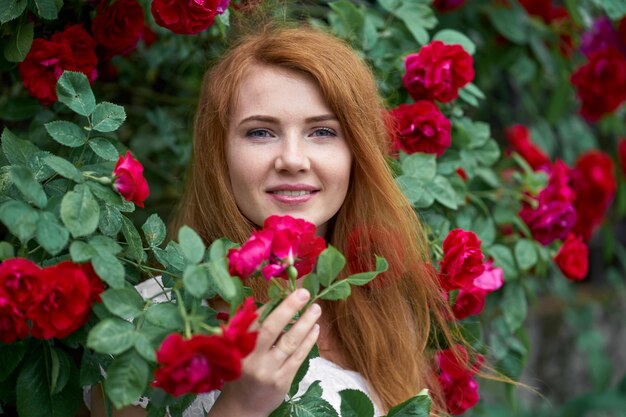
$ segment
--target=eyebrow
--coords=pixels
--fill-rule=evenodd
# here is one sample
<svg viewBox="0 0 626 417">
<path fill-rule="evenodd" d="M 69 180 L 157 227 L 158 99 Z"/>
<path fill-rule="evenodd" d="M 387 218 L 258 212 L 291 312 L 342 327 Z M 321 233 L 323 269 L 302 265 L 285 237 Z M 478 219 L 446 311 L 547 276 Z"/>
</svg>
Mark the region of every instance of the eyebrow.
<svg viewBox="0 0 626 417">
<path fill-rule="evenodd" d="M 243 124 L 250 121 L 258 121 L 277 124 L 279 123 L 279 119 L 271 116 L 259 115 L 253 115 L 243 119 L 239 122 L 239 126 Z M 305 119 L 305 123 L 309 123 L 325 121 L 333 120 L 334 121 L 338 121 L 337 117 L 333 114 L 324 114 L 320 115 L 311 117 Z"/>
</svg>

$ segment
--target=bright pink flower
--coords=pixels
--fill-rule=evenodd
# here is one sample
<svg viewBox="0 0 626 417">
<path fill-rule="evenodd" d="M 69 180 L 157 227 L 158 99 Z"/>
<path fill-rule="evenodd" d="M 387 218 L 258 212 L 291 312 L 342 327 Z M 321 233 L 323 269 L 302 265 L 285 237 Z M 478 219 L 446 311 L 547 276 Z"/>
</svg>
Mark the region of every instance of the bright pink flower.
<svg viewBox="0 0 626 417">
<path fill-rule="evenodd" d="M 32 304 L 34 298 L 40 293 L 42 285 L 42 280 L 40 276 L 41 269 L 36 264 L 29 260 L 24 258 L 11 258 L 3 261 L 0 265 L 0 297 L 8 298 L 20 311 L 25 312 Z"/>
<path fill-rule="evenodd" d="M 506 137 L 512 151 L 517 152 L 535 171 L 550 164 L 550 160 L 543 150 L 532 142 L 530 132 L 526 126 L 520 124 L 516 124 L 506 129 Z"/>
<path fill-rule="evenodd" d="M 124 156 L 120 156 L 114 169 L 113 174 L 115 176 L 114 183 L 114 187 L 122 196 L 125 200 L 134 202 L 138 206 L 143 208 L 145 199 L 149 196 L 149 187 L 147 182 L 143 175 L 143 167 L 141 163 L 132 157 L 128 150 Z"/>
<path fill-rule="evenodd" d="M 486 296 L 490 293 L 500 288 L 503 284 L 503 272 L 501 268 L 492 266 L 494 261 L 490 260 L 484 263 L 485 268 L 484 272 L 473 280 L 472 285 L 460 289 L 452 308 L 454 315 L 457 320 L 461 320 L 471 315 L 479 314 L 483 310 Z"/>
<path fill-rule="evenodd" d="M 585 278 L 588 272 L 589 254 L 587 245 L 582 241 L 581 237 L 571 234 L 566 238 L 554 259 L 555 263 L 566 277 L 573 281 L 579 281 Z"/>
<path fill-rule="evenodd" d="M 478 391 L 478 383 L 474 380 L 473 376 L 480 368 L 484 359 L 481 355 L 477 355 L 474 361 L 470 365 L 469 356 L 464 347 L 460 345 L 456 347 L 458 358 L 451 349 L 446 349 L 437 353 L 436 359 L 440 372 L 439 377 L 439 381 L 443 390 L 448 410 L 451 414 L 458 415 L 475 406 L 480 397 Z"/>
<path fill-rule="evenodd" d="M 223 338 L 238 350 L 242 357 L 246 356 L 253 350 L 256 343 L 258 332 L 248 332 L 250 326 L 258 317 L 253 297 L 247 297 L 230 321 L 223 329 Z"/>
<path fill-rule="evenodd" d="M 241 377 L 242 357 L 238 349 L 234 347 L 224 338 L 220 336 L 195 335 L 185 341 L 179 333 L 169 335 L 162 343 L 156 354 L 159 367 L 155 372 L 155 379 L 152 385 L 160 388 L 174 396 L 178 396 L 189 393 L 203 393 L 222 388 L 224 383 Z"/>
<path fill-rule="evenodd" d="M 28 336 L 29 328 L 24 314 L 13 302 L 13 301 L 0 295 L 0 342 L 7 344 L 11 343 L 17 340 L 23 339 Z"/>
<path fill-rule="evenodd" d="M 418 53 L 407 56 L 405 63 L 406 72 L 403 77 L 403 85 L 414 100 L 436 100 L 443 103 L 451 101 L 457 98 L 459 89 L 472 81 L 474 77 L 473 59 L 459 44 L 448 45 L 436 40 L 422 47 Z"/>
<path fill-rule="evenodd" d="M 473 232 L 460 229 L 454 229 L 448 234 L 443 243 L 444 256 L 440 263 L 440 280 L 443 288 L 447 291 L 467 287 L 472 285 L 474 279 L 483 273 L 484 269 L 483 260 L 484 256 L 480 248 L 481 242 Z"/>
<path fill-rule="evenodd" d="M 394 131 L 393 146 L 394 151 L 401 150 L 409 154 L 417 152 L 433 153 L 439 156 L 451 145 L 451 123 L 443 114 L 435 104 L 429 101 L 422 100 L 409 105 L 403 103 L 398 107 L 391 110 L 390 112 L 396 123 Z"/>
<path fill-rule="evenodd" d="M 229 263 L 229 273 L 234 276 L 238 276 L 244 280 L 256 272 L 262 267 L 263 263 L 269 261 L 270 255 L 270 251 L 274 234 L 273 230 L 261 230 L 253 232 L 251 237 L 239 249 L 230 249 L 227 256 Z"/>
</svg>

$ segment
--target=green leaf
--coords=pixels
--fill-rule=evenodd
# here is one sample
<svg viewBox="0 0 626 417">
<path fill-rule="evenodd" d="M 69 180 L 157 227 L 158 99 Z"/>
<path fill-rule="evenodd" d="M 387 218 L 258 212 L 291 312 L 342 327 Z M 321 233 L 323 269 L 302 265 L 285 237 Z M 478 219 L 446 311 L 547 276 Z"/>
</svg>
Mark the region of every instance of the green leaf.
<svg viewBox="0 0 626 417">
<path fill-rule="evenodd" d="M 162 303 L 160 304 L 155 304 L 149 307 L 145 316 L 148 321 L 158 326 L 175 331 L 183 327 L 184 323 L 177 306 L 170 303 Z"/>
<path fill-rule="evenodd" d="M 321 398 L 322 389 L 319 386 L 319 381 L 315 381 L 309 388 L 309 389 L 301 399 L 292 403 L 291 407 L 292 411 L 292 416 L 297 417 L 338 417 L 337 411 L 332 406 L 332 405 L 325 400 Z"/>
<path fill-rule="evenodd" d="M 320 281 L 317 275 L 314 272 L 307 274 L 302 282 L 302 287 L 308 290 L 312 298 L 316 296 L 319 292 L 320 288 Z"/>
<path fill-rule="evenodd" d="M 133 288 L 110 288 L 101 295 L 102 301 L 106 308 L 113 314 L 124 319 L 133 319 L 143 312 L 144 301 L 137 291 Z"/>
<path fill-rule="evenodd" d="M 186 290 L 194 297 L 201 298 L 207 294 L 211 286 L 210 278 L 207 270 L 203 267 L 196 265 L 188 265 L 185 269 L 183 276 L 183 282 Z"/>
<path fill-rule="evenodd" d="M 492 245 L 496 238 L 496 227 L 494 222 L 491 217 L 487 217 L 479 216 L 474 221 L 472 229 L 474 230 L 484 246 L 488 246 Z"/>
<path fill-rule="evenodd" d="M 15 257 L 15 252 L 13 246 L 9 243 L 1 240 L 0 245 L 0 261 L 11 258 Z M 0 377 L 0 382 L 2 379 L 0 375 Z"/>
<path fill-rule="evenodd" d="M 387 271 L 388 267 L 388 263 L 385 258 L 380 257 L 376 255 L 376 271 L 359 273 L 348 276 L 346 279 L 351 285 L 355 285 L 359 286 L 364 285 L 368 283 L 381 273 Z"/>
<path fill-rule="evenodd" d="M 10 177 L 12 181 L 28 201 L 33 203 L 40 208 L 44 208 L 46 205 L 48 200 L 43 188 L 39 182 L 37 182 L 30 169 L 21 165 L 12 165 L 10 171 Z"/>
<path fill-rule="evenodd" d="M 429 208 L 434 202 L 435 198 L 422 181 L 410 176 L 404 175 L 397 177 L 396 181 L 401 190 L 414 207 L 419 208 Z"/>
<path fill-rule="evenodd" d="M 139 233 L 130 219 L 129 220 L 126 216 L 122 216 L 122 231 L 125 238 L 128 244 L 127 251 L 133 258 L 139 262 L 143 262 L 145 260 L 146 256 Z"/>
<path fill-rule="evenodd" d="M 0 381 L 5 381 L 17 367 L 21 362 L 28 350 L 26 344 L 22 342 L 14 342 L 10 344 L 0 344 Z"/>
<path fill-rule="evenodd" d="M 456 210 L 458 208 L 457 203 L 456 193 L 454 189 L 448 180 L 444 177 L 440 175 L 437 175 L 432 183 L 429 183 L 427 186 L 430 192 L 438 202 L 446 207 Z"/>
<path fill-rule="evenodd" d="M 426 390 L 422 390 L 419 394 L 402 403 L 391 408 L 386 417 L 430 417 L 431 400 Z"/>
<path fill-rule="evenodd" d="M 142 227 L 146 241 L 149 246 L 153 247 L 158 246 L 162 243 L 166 236 L 166 227 L 164 223 L 158 215 L 159 214 L 154 213 L 145 222 Z M 215 243 L 210 246 L 213 247 Z"/>
<path fill-rule="evenodd" d="M 618 20 L 622 18 L 626 13 L 626 3 L 623 2 L 623 0 L 603 0 L 600 2 L 606 13 L 611 20 Z"/>
<path fill-rule="evenodd" d="M 98 226 L 101 232 L 106 235 L 114 237 L 118 234 L 121 229 L 122 225 L 122 216 L 119 210 L 115 208 L 108 205 L 104 205 L 102 209 L 100 218 Z"/>
<path fill-rule="evenodd" d="M 125 270 L 123 265 L 118 258 L 106 252 L 102 252 L 92 257 L 91 261 L 94 269 L 98 276 L 112 288 L 123 288 L 125 281 Z"/>
<path fill-rule="evenodd" d="M 118 318 L 106 318 L 91 329 L 87 338 L 87 346 L 95 351 L 100 353 L 116 355 L 126 351 L 134 345 L 135 331 L 133 324 L 125 320 Z"/>
<path fill-rule="evenodd" d="M 23 245 L 34 236 L 36 232 L 39 213 L 30 206 L 18 201 L 9 201 L 0 206 L 0 219 L 13 235 L 19 238 Z"/>
<path fill-rule="evenodd" d="M 135 338 L 135 342 L 134 346 L 136 351 L 146 360 L 152 362 L 156 362 L 156 354 L 155 352 L 158 346 L 153 345 L 147 337 L 141 333 L 137 333 Z"/>
<path fill-rule="evenodd" d="M 538 256 L 537 251 L 533 242 L 527 239 L 521 239 L 517 241 L 514 249 L 515 257 L 520 269 L 525 271 L 530 269 L 536 264 L 538 260 Z"/>
<path fill-rule="evenodd" d="M 86 143 L 87 138 L 84 129 L 73 123 L 66 121 L 54 121 L 44 124 L 45 128 L 52 138 L 61 144 L 70 147 L 78 147 Z"/>
<path fill-rule="evenodd" d="M 402 170 L 404 174 L 425 182 L 429 182 L 434 179 L 437 171 L 436 155 L 425 153 L 414 153 L 402 158 L 401 163 Z"/>
<path fill-rule="evenodd" d="M 330 245 L 329 245 L 319 256 L 316 266 L 316 273 L 322 286 L 327 287 L 333 282 L 344 267 L 346 263 L 346 259 L 337 249 Z"/>
<path fill-rule="evenodd" d="M 100 235 L 94 235 L 89 240 L 89 245 L 93 247 L 96 252 L 103 253 L 108 253 L 113 255 L 117 254 L 124 249 L 114 240 L 109 237 Z"/>
<path fill-rule="evenodd" d="M 44 211 L 40 215 L 37 224 L 36 238 L 38 243 L 49 253 L 56 256 L 59 253 L 66 247 L 69 237 L 69 233 L 67 229 L 59 223 L 56 216 L 49 212 Z"/>
<path fill-rule="evenodd" d="M 494 139 L 489 139 L 485 144 L 485 145 L 475 150 L 475 155 L 478 160 L 483 164 L 488 166 L 492 165 L 499 160 L 501 153 L 500 149 Z"/>
<path fill-rule="evenodd" d="M 77 113 L 84 116 L 89 116 L 95 108 L 95 99 L 88 80 L 84 74 L 79 72 L 64 71 L 57 83 L 57 95 L 60 102 L 66 105 L 72 110 Z"/>
<path fill-rule="evenodd" d="M 485 250 L 486 254 L 492 256 L 494 260 L 494 266 L 502 268 L 504 273 L 505 281 L 514 280 L 518 275 L 518 270 L 512 253 L 510 249 L 503 245 L 497 244 Z"/>
<path fill-rule="evenodd" d="M 71 191 L 66 194 L 62 200 L 60 212 L 62 220 L 74 238 L 88 235 L 94 232 L 98 225 L 100 213 L 100 208 L 98 204 L 87 186 L 80 184 Z"/>
<path fill-rule="evenodd" d="M 147 363 L 136 351 L 132 350 L 122 355 L 116 357 L 107 370 L 107 376 L 104 383 L 104 387 L 108 397 L 116 408 L 120 408 L 129 405 L 138 399 L 144 392 L 150 379 L 150 371 Z"/>
<path fill-rule="evenodd" d="M 192 229 L 184 224 L 178 232 L 178 240 L 183 254 L 188 261 L 192 263 L 198 263 L 202 261 L 206 248 L 200 236 Z"/>
<path fill-rule="evenodd" d="M 507 307 L 503 309 L 504 319 L 511 333 L 516 332 L 523 323 L 527 315 L 527 302 L 523 287 L 514 283 L 508 283 L 504 288 L 504 293 L 502 301 L 502 305 Z"/>
<path fill-rule="evenodd" d="M 96 106 L 91 116 L 92 128 L 97 131 L 102 132 L 112 132 L 119 128 L 126 119 L 126 114 L 123 107 L 119 105 L 107 102 L 102 102 Z"/>
<path fill-rule="evenodd" d="M 118 151 L 115 147 L 107 138 L 101 137 L 96 137 L 90 139 L 88 143 L 93 152 L 97 155 L 105 160 L 110 161 L 116 161 L 119 159 L 119 155 Z"/>
<path fill-rule="evenodd" d="M 8 62 L 21 62 L 24 60 L 30 49 L 34 38 L 34 23 L 26 23 L 19 26 L 11 36 L 5 45 L 4 50 L 4 55 Z"/>
<path fill-rule="evenodd" d="M 451 29 L 445 29 L 438 32 L 433 36 L 432 40 L 439 40 L 448 45 L 452 45 L 457 44 L 462 46 L 468 54 L 473 55 L 476 50 L 476 46 L 473 41 L 464 34 L 455 30 Z"/>
<path fill-rule="evenodd" d="M 60 175 L 64 177 L 72 180 L 78 183 L 82 183 L 85 179 L 79 170 L 70 162 L 63 158 L 53 155 L 51 155 L 44 158 L 44 162 L 51 168 Z"/>
<path fill-rule="evenodd" d="M 82 263 L 90 260 L 93 256 L 97 255 L 96 250 L 88 244 L 84 242 L 76 240 L 71 243 L 70 248 L 70 255 L 73 262 L 78 263 Z"/>
<path fill-rule="evenodd" d="M 58 15 L 58 11 L 55 0 L 34 0 L 35 5 L 37 14 L 42 18 L 48 20 L 52 20 L 57 19 Z"/>
<path fill-rule="evenodd" d="M 323 290 L 320 294 L 320 298 L 326 300 L 345 300 L 351 293 L 351 288 L 349 282 L 345 280 L 341 280 L 334 283 L 330 286 Z"/>
<path fill-rule="evenodd" d="M 528 33 L 530 32 L 528 28 L 528 16 L 519 8 L 492 7 L 488 9 L 488 15 L 493 26 L 502 36 L 514 43 L 522 45 L 528 43 Z"/>
<path fill-rule="evenodd" d="M 374 408 L 372 403 L 368 396 L 364 392 L 353 389 L 345 389 L 339 392 L 339 396 L 341 397 L 341 417 L 374 417 Z"/>
<path fill-rule="evenodd" d="M 231 301 L 237 298 L 237 286 L 234 281 L 239 279 L 238 278 L 234 278 L 229 275 L 227 265 L 225 260 L 217 262 L 213 261 L 208 264 L 208 271 L 221 297 L 228 301 Z"/>
<path fill-rule="evenodd" d="M 52 348 L 50 349 L 51 359 L 50 386 L 50 390 L 52 394 L 57 394 L 61 392 L 67 384 L 70 376 L 71 368 L 70 360 L 67 354 L 63 350 Z"/>
<path fill-rule="evenodd" d="M 316 350 L 315 346 L 309 353 L 299 368 L 293 380 L 289 390 L 288 397 L 293 397 L 298 392 L 300 383 L 304 377 L 308 372 L 310 364 L 310 360 L 320 355 Z"/>
<path fill-rule="evenodd" d="M 11 164 L 28 166 L 32 155 L 40 151 L 38 148 L 29 141 L 21 139 L 16 136 L 7 128 L 5 128 L 2 133 L 1 140 L 1 147 L 7 159 Z"/>
<path fill-rule="evenodd" d="M 28 0 L 0 0 L 0 23 L 4 24 L 22 15 L 28 3 Z"/>
<path fill-rule="evenodd" d="M 406 27 L 413 36 L 420 46 L 429 43 L 429 36 L 427 30 L 435 27 L 438 21 L 434 14 L 433 10 L 428 6 L 424 4 L 418 4 L 414 2 L 404 2 L 401 7 L 394 11 L 393 14 L 404 23 Z"/>
</svg>

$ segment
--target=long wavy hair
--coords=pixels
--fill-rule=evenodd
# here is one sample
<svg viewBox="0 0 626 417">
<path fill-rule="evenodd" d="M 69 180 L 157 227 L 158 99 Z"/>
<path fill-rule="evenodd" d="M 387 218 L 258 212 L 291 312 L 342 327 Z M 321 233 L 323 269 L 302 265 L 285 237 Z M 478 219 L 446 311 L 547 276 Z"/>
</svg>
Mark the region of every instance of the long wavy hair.
<svg viewBox="0 0 626 417">
<path fill-rule="evenodd" d="M 224 235 L 235 242 L 244 242 L 256 226 L 243 216 L 236 204 L 231 188 L 225 154 L 228 126 L 241 82 L 253 65 L 264 64 L 307 74 L 317 82 L 327 103 L 338 118 L 353 156 L 350 186 L 344 203 L 330 224 L 327 240 L 344 253 L 348 253 L 352 271 L 373 266 L 374 255 L 384 256 L 392 267 L 374 283 L 366 287 L 355 287 L 347 302 L 325 302 L 323 309 L 329 323 L 333 346 L 345 357 L 343 365 L 364 375 L 386 409 L 407 399 L 426 386 L 434 395 L 433 411 L 439 413 L 445 409 L 432 363 L 433 349 L 438 339 L 450 343 L 453 338 L 448 320 L 449 308 L 443 299 L 435 271 L 431 264 L 427 239 L 415 212 L 396 184 L 386 161 L 389 139 L 385 121 L 386 112 L 372 73 L 364 62 L 342 41 L 317 29 L 270 25 L 259 32 L 241 37 L 205 75 L 195 120 L 193 143 L 193 158 L 181 202 L 172 226 L 188 225 L 196 229 L 208 243 Z M 254 288 L 258 299 L 264 299 L 263 288 Z"/>
</svg>

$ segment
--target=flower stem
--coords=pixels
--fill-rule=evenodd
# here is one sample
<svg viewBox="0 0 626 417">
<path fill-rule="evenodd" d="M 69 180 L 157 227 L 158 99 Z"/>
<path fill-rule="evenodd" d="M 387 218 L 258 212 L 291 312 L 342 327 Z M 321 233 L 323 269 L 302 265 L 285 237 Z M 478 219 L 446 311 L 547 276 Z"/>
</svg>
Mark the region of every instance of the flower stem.
<svg viewBox="0 0 626 417">
<path fill-rule="evenodd" d="M 182 318 L 184 322 L 184 334 L 186 339 L 190 339 L 192 335 L 191 330 L 191 325 L 190 320 L 185 309 L 184 303 L 179 290 L 178 289 L 174 289 L 177 299 L 177 305 Z"/>
</svg>

